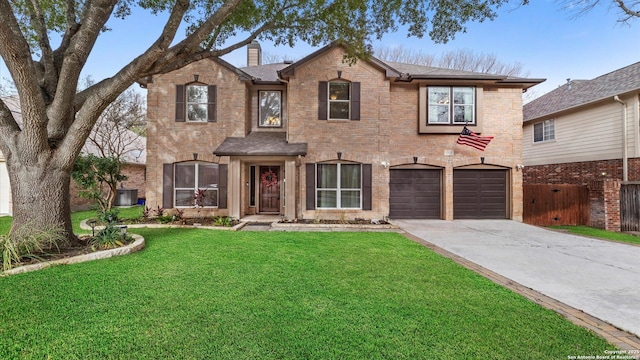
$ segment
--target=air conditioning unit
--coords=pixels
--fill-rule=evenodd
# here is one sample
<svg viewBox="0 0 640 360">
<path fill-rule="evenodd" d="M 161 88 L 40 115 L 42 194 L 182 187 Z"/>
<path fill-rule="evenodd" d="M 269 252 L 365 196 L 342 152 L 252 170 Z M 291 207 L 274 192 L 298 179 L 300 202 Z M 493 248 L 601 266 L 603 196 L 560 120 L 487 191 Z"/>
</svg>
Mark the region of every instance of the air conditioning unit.
<svg viewBox="0 0 640 360">
<path fill-rule="evenodd" d="M 117 193 L 114 202 L 114 206 L 128 206 L 137 205 L 137 199 L 138 189 L 127 189 L 121 188 L 123 189 L 117 189 Z"/>
</svg>

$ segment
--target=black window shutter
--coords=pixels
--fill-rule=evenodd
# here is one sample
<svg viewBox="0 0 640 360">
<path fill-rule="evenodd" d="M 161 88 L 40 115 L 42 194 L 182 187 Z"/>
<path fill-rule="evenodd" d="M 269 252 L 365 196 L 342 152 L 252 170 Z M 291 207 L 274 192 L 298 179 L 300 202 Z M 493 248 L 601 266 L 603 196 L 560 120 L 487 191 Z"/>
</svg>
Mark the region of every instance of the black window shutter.
<svg viewBox="0 0 640 360">
<path fill-rule="evenodd" d="M 162 207 L 166 209 L 173 208 L 173 195 L 174 191 L 173 187 L 174 169 L 174 165 L 170 163 L 168 164 L 163 164 L 163 186 L 162 203 Z"/>
<path fill-rule="evenodd" d="M 185 120 L 185 86 L 183 85 L 176 85 L 176 102 L 175 121 L 178 122 L 184 122 Z"/>
<path fill-rule="evenodd" d="M 224 164 L 220 164 L 218 167 L 219 174 L 218 193 L 218 209 L 227 209 L 227 189 L 228 165 Z"/>
<path fill-rule="evenodd" d="M 372 210 L 372 164 L 362 164 L 362 210 Z"/>
<path fill-rule="evenodd" d="M 307 163 L 306 166 L 306 210 L 315 210 L 315 198 L 316 194 L 315 183 L 315 163 Z"/>
<path fill-rule="evenodd" d="M 216 115 L 217 107 L 217 87 L 214 85 L 209 85 L 208 88 L 208 122 L 216 122 L 217 120 L 217 113 Z"/>
<path fill-rule="evenodd" d="M 360 82 L 351 82 L 351 113 L 350 120 L 360 120 L 360 114 L 361 84 Z"/>
<path fill-rule="evenodd" d="M 318 120 L 328 120 L 328 115 L 327 113 L 328 109 L 328 82 L 324 81 L 320 81 L 318 87 Z"/>
</svg>

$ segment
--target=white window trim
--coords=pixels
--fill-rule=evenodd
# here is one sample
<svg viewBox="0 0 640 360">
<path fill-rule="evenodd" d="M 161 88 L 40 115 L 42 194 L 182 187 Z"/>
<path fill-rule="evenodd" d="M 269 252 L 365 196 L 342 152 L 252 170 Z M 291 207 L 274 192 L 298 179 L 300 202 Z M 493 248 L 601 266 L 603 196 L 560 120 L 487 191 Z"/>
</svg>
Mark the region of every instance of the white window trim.
<svg viewBox="0 0 640 360">
<path fill-rule="evenodd" d="M 185 85 L 185 122 L 200 123 L 207 122 L 209 117 L 208 110 L 209 112 L 208 105 L 208 95 L 209 97 L 208 90 L 209 90 L 207 85 L 199 83 L 194 83 Z M 189 102 L 189 87 L 204 87 L 206 91 L 207 98 L 204 103 L 202 102 Z M 204 119 L 196 120 L 189 120 L 189 105 L 205 105 L 205 114 Z"/>
<path fill-rule="evenodd" d="M 345 163 L 343 164 L 350 165 L 360 165 L 360 188 L 341 188 L 341 165 L 344 163 L 317 163 L 316 166 L 315 179 L 316 177 L 315 186 L 315 195 L 316 209 L 323 210 L 362 210 L 362 206 L 363 196 L 362 192 L 363 184 L 362 164 L 357 164 Z M 337 177 L 336 188 L 319 188 L 317 179 L 318 171 L 318 165 L 337 165 Z M 341 207 L 341 191 L 359 191 L 359 207 Z M 318 195 L 320 191 L 336 191 L 336 207 L 323 207 L 319 206 L 318 201 Z"/>
<path fill-rule="evenodd" d="M 457 126 L 462 125 L 476 125 L 477 121 L 477 88 L 473 86 L 456 86 L 435 85 L 431 86 L 426 86 L 426 93 L 427 97 L 426 104 L 426 120 L 428 126 L 434 126 L 443 125 L 441 126 L 453 125 Z M 428 100 L 429 88 L 449 88 L 448 114 L 449 123 L 437 122 L 431 122 L 429 118 L 429 108 L 431 105 Z M 468 88 L 473 90 L 473 102 L 470 104 L 460 104 L 456 105 L 454 102 L 454 93 L 455 89 L 460 89 L 463 88 Z M 454 110 L 455 106 L 473 106 L 472 117 L 472 121 L 466 123 L 464 122 L 455 122 L 455 112 Z"/>
<path fill-rule="evenodd" d="M 190 190 L 194 196 L 197 189 L 198 190 L 203 189 L 207 191 L 216 191 L 217 205 L 215 206 L 203 206 L 203 208 L 219 208 L 219 184 L 215 184 L 215 188 L 200 188 L 198 182 L 199 181 L 198 176 L 199 165 L 215 165 L 217 164 L 194 162 L 189 163 L 174 163 L 173 196 L 173 204 L 174 208 L 191 208 L 195 207 L 195 198 L 193 205 L 189 206 L 179 205 L 176 204 L 177 198 L 177 190 L 185 191 L 183 190 Z M 176 166 L 181 165 L 190 165 L 192 164 L 195 166 L 194 171 L 195 183 L 195 187 L 179 188 L 175 186 L 176 181 L 175 178 L 177 173 Z M 218 170 L 219 172 L 219 165 Z"/>
<path fill-rule="evenodd" d="M 538 144 L 548 142 L 552 142 L 556 140 L 555 131 L 555 119 L 548 119 L 543 121 L 533 124 L 532 131 L 533 142 L 534 144 Z M 537 125 L 541 126 L 542 128 L 542 139 L 537 141 L 536 140 L 535 133 L 535 129 Z M 554 131 L 549 134 L 553 137 L 548 138 L 545 136 L 546 130 L 545 132 L 547 126 L 551 126 L 553 130 Z M 546 125 L 549 124 L 551 125 Z"/>
<path fill-rule="evenodd" d="M 283 126 L 282 109 L 282 91 L 278 90 L 258 90 L 258 127 L 265 128 L 280 128 Z M 262 99 L 261 97 L 262 93 L 279 93 L 279 107 L 278 111 L 279 119 L 279 125 L 273 125 L 261 124 L 263 107 L 262 106 Z"/>
<path fill-rule="evenodd" d="M 347 81 L 341 80 L 343 81 L 334 81 L 336 80 L 327 82 L 327 120 L 343 121 L 347 121 L 351 119 L 351 100 L 352 102 L 351 95 L 351 83 Z M 349 89 L 348 93 L 349 99 L 347 100 L 337 100 L 339 99 L 331 100 L 331 84 L 349 84 Z M 348 103 L 348 113 L 346 118 L 331 118 L 331 103 Z"/>
</svg>

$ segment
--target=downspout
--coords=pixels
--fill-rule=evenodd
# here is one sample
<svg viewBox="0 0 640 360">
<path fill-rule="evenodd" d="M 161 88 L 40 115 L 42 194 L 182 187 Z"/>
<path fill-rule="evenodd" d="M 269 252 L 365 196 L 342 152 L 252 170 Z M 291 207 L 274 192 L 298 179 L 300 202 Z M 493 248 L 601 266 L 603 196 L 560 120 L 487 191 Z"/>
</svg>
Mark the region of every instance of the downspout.
<svg viewBox="0 0 640 360">
<path fill-rule="evenodd" d="M 626 103 L 624 102 L 617 95 L 612 98 L 616 101 L 620 103 L 623 107 L 623 180 L 624 182 L 628 181 L 628 157 L 627 134 L 627 116 Z"/>
</svg>

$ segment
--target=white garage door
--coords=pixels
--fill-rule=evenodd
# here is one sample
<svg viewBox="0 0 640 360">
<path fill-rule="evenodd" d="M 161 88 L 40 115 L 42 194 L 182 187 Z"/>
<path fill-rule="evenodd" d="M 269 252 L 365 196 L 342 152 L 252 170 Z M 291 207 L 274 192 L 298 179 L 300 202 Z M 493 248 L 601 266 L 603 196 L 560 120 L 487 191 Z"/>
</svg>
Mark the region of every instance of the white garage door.
<svg viewBox="0 0 640 360">
<path fill-rule="evenodd" d="M 9 179 L 5 162 L 0 162 L 0 216 L 10 214 L 11 205 L 10 207 L 11 192 Z"/>
</svg>

